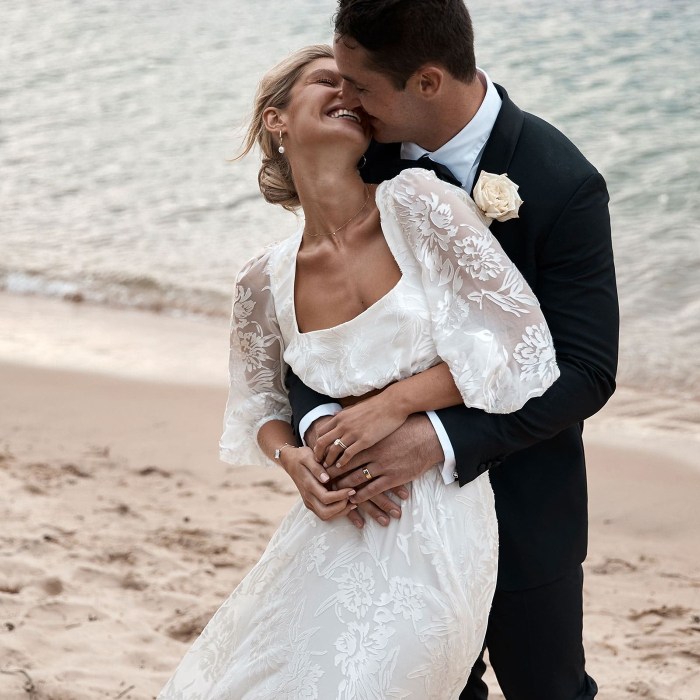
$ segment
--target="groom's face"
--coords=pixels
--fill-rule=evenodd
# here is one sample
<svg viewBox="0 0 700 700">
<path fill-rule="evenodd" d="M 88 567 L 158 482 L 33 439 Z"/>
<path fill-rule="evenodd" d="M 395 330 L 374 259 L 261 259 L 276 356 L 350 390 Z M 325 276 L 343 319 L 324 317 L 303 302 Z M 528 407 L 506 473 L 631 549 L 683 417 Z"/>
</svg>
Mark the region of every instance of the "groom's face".
<svg viewBox="0 0 700 700">
<path fill-rule="evenodd" d="M 419 110 L 421 105 L 409 88 L 401 90 L 384 74 L 370 68 L 366 50 L 351 40 L 335 37 L 334 54 L 339 71 L 344 80 L 343 93 L 352 101 L 357 101 L 369 116 L 370 124 L 375 140 L 382 142 L 418 141 L 417 128 L 421 122 Z"/>
</svg>

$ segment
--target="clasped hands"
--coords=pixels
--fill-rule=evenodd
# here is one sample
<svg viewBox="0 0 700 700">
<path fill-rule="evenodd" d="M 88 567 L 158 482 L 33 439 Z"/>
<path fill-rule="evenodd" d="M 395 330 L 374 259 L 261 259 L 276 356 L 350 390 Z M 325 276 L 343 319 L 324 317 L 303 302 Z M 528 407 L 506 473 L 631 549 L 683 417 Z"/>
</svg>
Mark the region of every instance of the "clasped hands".
<svg viewBox="0 0 700 700">
<path fill-rule="evenodd" d="M 325 521 L 346 515 L 357 528 L 364 527 L 364 516 L 372 517 L 382 525 L 388 525 L 390 517 L 400 518 L 402 508 L 390 494 L 404 500 L 409 497 L 408 484 L 444 458 L 442 450 L 428 418 L 423 414 L 404 415 L 380 393 L 343 410 L 335 415 L 318 418 L 306 432 L 305 439 L 309 446 L 287 451 L 283 463 L 296 485 L 306 505 Z"/>
</svg>

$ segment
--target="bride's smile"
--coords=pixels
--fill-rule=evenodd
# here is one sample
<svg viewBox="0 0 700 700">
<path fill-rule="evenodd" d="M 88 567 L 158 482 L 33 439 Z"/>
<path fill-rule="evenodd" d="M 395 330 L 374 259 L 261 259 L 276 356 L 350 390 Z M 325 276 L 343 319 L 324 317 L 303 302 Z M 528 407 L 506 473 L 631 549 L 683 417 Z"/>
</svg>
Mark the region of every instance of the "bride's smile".
<svg viewBox="0 0 700 700">
<path fill-rule="evenodd" d="M 344 91 L 345 84 L 338 71 L 334 59 L 322 58 L 309 63 L 291 91 L 289 105 L 279 110 L 279 118 L 285 132 L 285 147 L 288 158 L 294 163 L 303 152 L 304 159 L 313 153 L 332 150 L 331 160 L 336 161 L 347 153 L 349 163 L 355 164 L 367 148 L 371 135 L 370 122 L 358 99 L 349 98 Z"/>
</svg>

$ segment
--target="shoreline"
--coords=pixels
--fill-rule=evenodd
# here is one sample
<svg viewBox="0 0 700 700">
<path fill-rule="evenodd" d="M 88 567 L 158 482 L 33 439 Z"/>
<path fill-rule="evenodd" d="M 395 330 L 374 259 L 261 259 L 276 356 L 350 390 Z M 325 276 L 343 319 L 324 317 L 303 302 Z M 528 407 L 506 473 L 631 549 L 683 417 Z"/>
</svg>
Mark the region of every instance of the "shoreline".
<svg viewBox="0 0 700 700">
<path fill-rule="evenodd" d="M 229 320 L 223 318 L 179 316 L 126 308 L 117 308 L 51 298 L 17 295 L 0 292 L 0 316 L 4 327 L 0 339 L 0 362 L 57 369 L 102 373 L 106 375 L 191 385 L 227 386 L 227 372 Z"/>
<path fill-rule="evenodd" d="M 0 314 L 5 328 L 0 337 L 0 363 L 81 372 L 91 372 L 110 376 L 194 386 L 227 387 L 229 318 L 187 316 L 127 308 L 119 308 L 61 299 L 14 294 L 0 291 Z M 677 435 L 700 443 L 700 399 L 694 395 L 660 394 L 656 389 L 646 390 L 619 384 L 613 397 L 599 413 L 586 421 L 586 431 L 611 440 L 614 434 L 629 437 L 642 435 L 656 441 L 667 442 L 671 450 Z"/>
</svg>

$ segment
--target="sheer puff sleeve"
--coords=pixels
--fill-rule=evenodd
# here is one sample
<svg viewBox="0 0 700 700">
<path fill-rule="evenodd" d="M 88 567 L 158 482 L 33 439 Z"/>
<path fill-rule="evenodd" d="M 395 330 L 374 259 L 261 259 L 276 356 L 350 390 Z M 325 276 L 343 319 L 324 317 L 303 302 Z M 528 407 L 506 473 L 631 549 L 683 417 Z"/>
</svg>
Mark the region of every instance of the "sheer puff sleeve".
<svg viewBox="0 0 700 700">
<path fill-rule="evenodd" d="M 259 429 L 266 422 L 276 419 L 290 422 L 291 410 L 283 380 L 287 368 L 283 360 L 284 344 L 277 319 L 268 268 L 271 250 L 249 261 L 239 274 L 236 283 L 231 323 L 229 368 L 230 388 L 224 419 L 224 431 L 220 441 L 220 459 L 231 464 L 265 465 L 270 463 L 258 446 L 256 437 Z"/>
<path fill-rule="evenodd" d="M 410 249 L 410 258 L 417 263 L 431 315 L 431 329 L 438 354 L 448 365 L 466 405 L 494 413 L 508 413 L 519 409 L 532 397 L 540 396 L 559 376 L 552 339 L 537 299 L 518 270 L 506 255 L 483 221 L 482 215 L 470 197 L 462 190 L 439 180 L 431 171 L 408 169 L 387 183 L 383 194 L 385 205 L 393 215 L 389 219 L 402 243 Z"/>
</svg>

